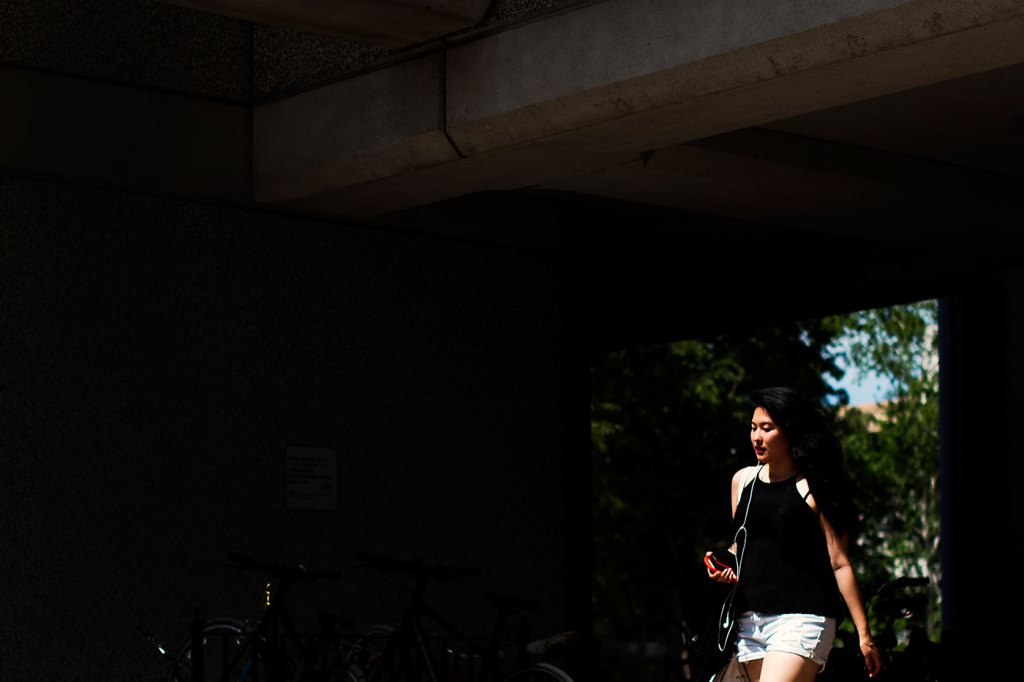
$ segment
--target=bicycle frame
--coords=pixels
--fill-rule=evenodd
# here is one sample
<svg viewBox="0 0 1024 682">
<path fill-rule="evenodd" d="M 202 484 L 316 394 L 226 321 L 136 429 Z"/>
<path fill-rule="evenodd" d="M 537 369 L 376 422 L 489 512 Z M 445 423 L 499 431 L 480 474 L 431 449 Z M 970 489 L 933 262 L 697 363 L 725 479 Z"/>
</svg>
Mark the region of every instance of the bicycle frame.
<svg viewBox="0 0 1024 682">
<path fill-rule="evenodd" d="M 262 655 L 263 666 L 266 670 L 266 682 L 278 682 L 286 679 L 283 666 L 284 658 L 280 653 L 277 637 L 279 618 L 285 625 L 291 637 L 295 632 L 295 628 L 287 614 L 280 606 L 290 586 L 283 578 L 269 603 L 264 616 L 254 628 L 242 630 L 237 649 L 231 657 L 224 656 L 222 669 L 216 680 L 204 680 L 193 677 L 191 682 L 228 682 L 230 676 L 240 665 L 242 669 L 238 677 L 230 682 L 243 682 L 253 676 L 256 665 L 257 655 Z M 234 636 L 230 633 L 224 633 L 222 637 Z"/>
<path fill-rule="evenodd" d="M 287 664 L 288 658 L 285 648 L 287 642 L 292 641 L 298 660 L 306 662 L 309 654 L 285 606 L 287 596 L 292 585 L 292 580 L 286 576 L 281 576 L 276 591 L 268 592 L 268 605 L 263 617 L 255 628 L 245 633 L 239 649 L 226 667 L 226 671 L 217 682 L 228 682 L 227 677 L 228 672 L 241 662 L 248 652 L 252 654 L 246 664 L 243 673 L 238 679 L 230 682 L 246 682 L 250 677 L 256 664 L 256 654 L 262 654 L 262 665 L 266 673 L 265 682 L 285 682 L 288 678 Z"/>
<path fill-rule="evenodd" d="M 369 678 L 369 682 L 379 682 L 383 675 L 402 670 L 413 673 L 414 679 L 423 682 L 443 682 L 446 670 L 440 668 L 429 647 L 422 622 L 423 617 L 428 619 L 450 635 L 444 640 L 454 640 L 466 646 L 471 655 L 480 655 L 482 662 L 479 674 L 471 676 L 471 682 L 491 680 L 497 673 L 499 636 L 504 623 L 505 613 L 500 610 L 487 649 L 482 647 L 434 609 L 424 603 L 424 594 L 428 579 L 419 576 L 410 604 L 397 628 L 389 639 L 382 656 Z M 422 670 L 417 668 L 417 663 L 422 664 Z"/>
<path fill-rule="evenodd" d="M 297 659 L 307 663 L 309 651 L 303 642 L 285 606 L 287 596 L 293 581 L 285 575 L 278 579 L 276 589 L 271 591 L 268 583 L 267 598 L 267 608 L 263 616 L 254 627 L 243 630 L 235 650 L 231 656 L 224 656 L 222 670 L 215 680 L 202 680 L 193 678 L 191 682 L 227 682 L 235 671 L 241 670 L 230 682 L 244 682 L 258 678 L 258 667 L 265 672 L 262 682 L 283 682 L 288 679 L 286 642 L 292 641 Z M 302 680 L 308 672 L 304 670 Z M 226 637 L 233 635 L 214 635 Z"/>
<path fill-rule="evenodd" d="M 425 604 L 424 593 L 429 582 L 444 582 L 481 574 L 479 570 L 446 566 L 427 566 L 421 560 L 403 561 L 361 552 L 356 558 L 365 566 L 384 574 L 391 573 L 415 577 L 416 586 L 396 628 L 371 628 L 361 641 L 363 652 L 372 652 L 364 670 L 370 682 L 448 682 L 448 671 L 440 667 L 428 644 L 423 619 L 430 620 L 445 634 L 441 642 L 456 641 L 466 646 L 469 678 L 459 678 L 464 682 L 498 682 L 505 679 L 506 672 L 501 664 L 502 636 L 507 616 L 518 611 L 539 609 L 532 601 L 490 593 L 486 595 L 493 603 L 497 611 L 492 632 L 485 647 L 469 637 L 435 610 Z M 522 665 L 527 654 L 547 653 L 549 649 L 575 640 L 576 632 L 565 632 L 552 637 L 527 644 L 524 636 L 518 642 L 518 668 L 509 674 L 508 681 L 547 680 L 554 682 L 571 682 L 570 676 L 556 666 L 543 663 Z M 384 646 L 382 653 L 370 644 L 383 638 Z M 480 671 L 476 670 L 475 657 L 480 657 Z"/>
</svg>

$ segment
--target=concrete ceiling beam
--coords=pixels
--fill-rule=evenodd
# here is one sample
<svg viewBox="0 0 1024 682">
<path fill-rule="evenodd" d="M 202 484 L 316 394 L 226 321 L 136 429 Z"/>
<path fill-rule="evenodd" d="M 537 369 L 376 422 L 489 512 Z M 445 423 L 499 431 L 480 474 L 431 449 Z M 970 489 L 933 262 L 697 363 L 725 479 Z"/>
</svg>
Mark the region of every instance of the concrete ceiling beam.
<svg viewBox="0 0 1024 682">
<path fill-rule="evenodd" d="M 443 122 L 442 54 L 433 54 L 254 108 L 253 117 L 254 194 L 260 201 L 285 202 L 299 198 L 310 200 L 383 177 L 400 178 L 422 168 L 438 167 L 458 160 L 460 156 L 445 133 Z"/>
<path fill-rule="evenodd" d="M 425 41 L 472 26 L 480 21 L 490 4 L 490 0 L 160 0 L 167 3 L 254 22 L 282 26 L 339 37 L 352 41 L 390 47 L 401 47 Z"/>
<path fill-rule="evenodd" d="M 794 4 L 778 1 L 755 3 L 727 0 L 681 3 L 668 0 L 632 0 L 601 3 L 530 26 L 452 48 L 448 54 L 447 131 L 465 156 L 603 124 L 643 117 L 646 125 L 634 132 L 635 139 L 654 148 L 917 87 L 1024 61 L 1024 6 L 1013 0 L 981 0 L 973 4 L 955 0 L 915 0 L 908 2 L 869 0 Z"/>
<path fill-rule="evenodd" d="M 255 198 L 335 215 L 377 215 L 477 191 L 510 189 L 551 184 L 640 158 L 641 153 L 860 100 L 1024 62 L 1024 5 L 1014 0 L 910 0 L 851 0 L 795 6 L 781 0 L 762 3 L 722 0 L 681 3 L 670 0 L 607 0 L 449 48 L 436 56 L 442 74 L 430 82 L 437 92 L 426 93 L 427 80 L 412 90 L 399 65 L 255 108 Z M 353 101 L 359 79 L 375 80 L 373 100 Z M 351 111 L 382 112 L 368 136 L 369 123 L 349 118 Z M 407 111 L 394 115 L 390 104 L 401 101 Z M 425 136 L 431 139 L 429 155 L 421 151 Z M 261 138 L 272 129 L 273 145 Z"/>
<path fill-rule="evenodd" d="M 953 165 L 762 129 L 747 129 L 647 153 L 641 160 L 551 185 L 552 189 L 589 194 L 754 222 L 798 227 L 805 230 L 890 243 L 916 244 L 927 250 L 952 250 L 962 254 L 1024 256 L 1024 202 L 1019 179 Z"/>
</svg>

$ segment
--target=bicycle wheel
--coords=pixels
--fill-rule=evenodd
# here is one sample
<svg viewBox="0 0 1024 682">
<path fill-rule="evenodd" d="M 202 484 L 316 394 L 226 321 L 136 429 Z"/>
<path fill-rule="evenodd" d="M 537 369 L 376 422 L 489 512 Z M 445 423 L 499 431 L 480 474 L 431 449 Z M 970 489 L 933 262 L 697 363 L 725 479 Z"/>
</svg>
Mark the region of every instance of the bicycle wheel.
<svg viewBox="0 0 1024 682">
<path fill-rule="evenodd" d="M 315 642 L 308 667 L 303 667 L 295 677 L 297 682 L 365 682 L 366 678 L 357 656 L 359 652 L 358 643 L 343 637 L 331 635 L 326 638 L 322 637 Z"/>
<path fill-rule="evenodd" d="M 376 626 L 366 631 L 359 640 L 362 654 L 361 659 L 366 678 L 370 682 L 423 682 L 430 679 L 426 669 L 427 661 L 423 658 L 430 653 L 422 650 L 410 638 L 410 633 L 387 626 Z M 429 665 L 436 666 L 436 662 L 432 658 Z"/>
<path fill-rule="evenodd" d="M 367 678 L 362 669 L 359 665 L 354 663 L 348 665 L 338 673 L 331 673 L 325 678 L 326 682 L 366 682 Z"/>
<path fill-rule="evenodd" d="M 243 641 L 245 624 L 241 621 L 228 618 L 210 619 L 204 624 L 202 629 L 203 675 L 204 682 L 217 682 L 223 679 L 233 682 L 243 677 L 247 670 L 249 656 L 244 656 L 232 671 L 227 668 L 238 653 Z M 181 646 L 175 656 L 172 670 L 168 678 L 169 682 L 190 682 L 192 678 L 192 642 L 190 637 Z"/>
<path fill-rule="evenodd" d="M 368 629 L 357 639 L 353 660 L 363 673 L 365 679 L 373 679 L 373 674 L 384 653 L 389 639 L 394 632 L 394 628 L 384 625 L 378 625 Z"/>
<path fill-rule="evenodd" d="M 573 682 L 572 678 L 566 673 L 560 669 L 552 665 L 544 663 L 536 663 L 515 671 L 505 678 L 503 682 Z"/>
</svg>

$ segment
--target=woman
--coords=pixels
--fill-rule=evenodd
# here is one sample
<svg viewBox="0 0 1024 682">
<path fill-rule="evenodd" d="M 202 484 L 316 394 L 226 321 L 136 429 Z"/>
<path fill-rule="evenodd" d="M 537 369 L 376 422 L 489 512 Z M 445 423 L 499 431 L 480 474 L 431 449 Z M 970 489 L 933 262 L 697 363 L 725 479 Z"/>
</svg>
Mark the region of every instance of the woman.
<svg viewBox="0 0 1024 682">
<path fill-rule="evenodd" d="M 822 412 L 790 388 L 778 387 L 757 390 L 752 395 L 751 442 L 758 464 L 737 471 L 732 480 L 732 510 L 738 538 L 732 550 L 740 560 L 737 573 L 728 567 L 720 571 L 707 570 L 710 578 L 723 583 L 738 581 L 738 660 L 743 663 L 752 682 L 809 682 L 825 666 L 844 603 L 854 623 L 870 677 L 881 669 L 881 657 L 872 640 L 862 597 L 847 551 L 857 519 L 850 483 L 843 470 L 841 445 L 829 429 Z"/>
</svg>

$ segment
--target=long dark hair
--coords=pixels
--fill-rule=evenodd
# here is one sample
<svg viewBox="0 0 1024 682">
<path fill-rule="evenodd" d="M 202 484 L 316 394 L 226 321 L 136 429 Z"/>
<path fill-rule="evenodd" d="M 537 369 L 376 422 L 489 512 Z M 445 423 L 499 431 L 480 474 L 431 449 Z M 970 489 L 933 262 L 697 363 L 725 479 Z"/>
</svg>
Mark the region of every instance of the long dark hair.
<svg viewBox="0 0 1024 682">
<path fill-rule="evenodd" d="M 842 447 L 830 428 L 823 410 L 791 388 L 782 386 L 757 389 L 750 394 L 752 408 L 763 407 L 788 441 L 798 470 L 806 477 L 817 506 L 830 522 L 840 537 L 847 532 L 853 538 L 859 530 L 859 513 L 854 500 L 852 483 L 844 469 Z"/>
</svg>

